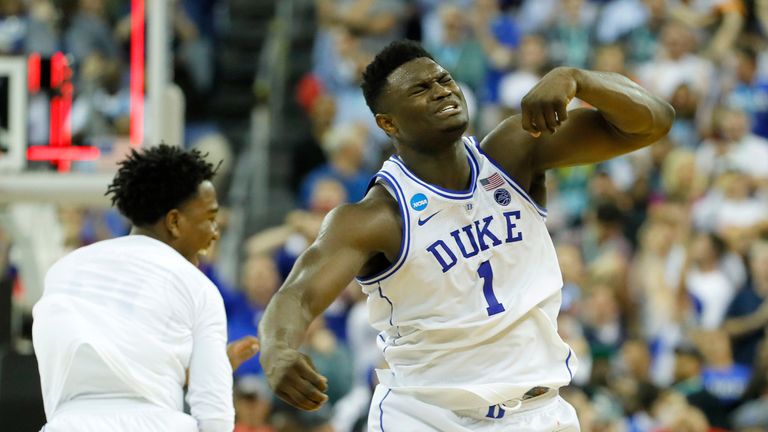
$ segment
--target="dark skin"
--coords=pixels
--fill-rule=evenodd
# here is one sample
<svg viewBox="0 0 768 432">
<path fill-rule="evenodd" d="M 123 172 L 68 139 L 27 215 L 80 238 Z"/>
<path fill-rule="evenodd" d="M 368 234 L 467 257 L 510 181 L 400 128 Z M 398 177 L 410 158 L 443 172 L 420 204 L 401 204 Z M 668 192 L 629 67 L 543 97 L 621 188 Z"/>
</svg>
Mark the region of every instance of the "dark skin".
<svg viewBox="0 0 768 432">
<path fill-rule="evenodd" d="M 215 189 L 212 183 L 206 180 L 198 186 L 196 195 L 182 203 L 178 208 L 172 209 L 152 225 L 132 228 L 131 234 L 145 235 L 168 244 L 186 259 L 195 265 L 199 263 L 198 254 L 209 247 L 211 243 L 219 238 L 218 226 L 216 218 L 219 210 Z"/>
<path fill-rule="evenodd" d="M 481 143 L 481 148 L 537 200 L 544 205 L 544 174 L 547 169 L 600 162 L 651 144 L 667 133 L 674 119 L 674 109 L 621 75 L 558 67 L 543 78 L 522 100 L 522 113 L 502 121 Z M 327 380 L 315 371 L 308 357 L 298 351 L 309 323 L 325 310 L 355 276 L 372 274 L 393 262 L 400 249 L 402 225 L 398 207 L 391 195 L 381 186 L 374 186 L 361 202 L 338 207 L 327 216 L 318 238 L 299 259 L 284 284 L 268 306 L 259 328 L 262 339 L 261 361 L 270 384 L 277 395 L 293 406 L 306 410 L 317 410 L 326 400 Z M 377 106 L 376 122 L 393 140 L 398 153 L 410 170 L 423 180 L 447 189 L 464 190 L 470 185 L 470 170 L 461 138 L 467 127 L 466 105 L 460 89 L 443 68 L 428 58 L 419 58 L 404 64 L 391 73 Z M 566 105 L 576 96 L 597 108 L 566 111 Z"/>
<path fill-rule="evenodd" d="M 132 228 L 131 235 L 144 235 L 166 243 L 194 265 L 198 265 L 200 252 L 208 249 L 213 241 L 218 240 L 219 236 L 217 217 L 219 208 L 214 185 L 209 181 L 203 181 L 198 187 L 196 195 L 183 203 L 177 208 L 172 209 L 152 225 Z M 259 340 L 252 336 L 246 336 L 229 344 L 227 348 L 227 354 L 233 370 L 237 369 L 241 364 L 254 356 L 259 350 Z"/>
</svg>

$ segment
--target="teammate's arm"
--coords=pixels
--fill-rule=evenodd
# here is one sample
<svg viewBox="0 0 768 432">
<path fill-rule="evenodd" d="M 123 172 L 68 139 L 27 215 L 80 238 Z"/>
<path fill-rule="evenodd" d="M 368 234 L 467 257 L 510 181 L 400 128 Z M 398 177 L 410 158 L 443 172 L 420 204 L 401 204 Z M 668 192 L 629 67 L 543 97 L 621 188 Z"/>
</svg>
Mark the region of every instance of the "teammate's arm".
<svg viewBox="0 0 768 432">
<path fill-rule="evenodd" d="M 670 105 L 620 74 L 597 72 L 565 67 L 559 67 L 546 74 L 522 100 L 522 113 L 505 120 L 483 140 L 482 148 L 525 185 L 529 185 L 535 175 L 551 168 L 599 162 L 637 149 L 655 142 L 668 132 L 674 119 L 674 110 Z M 567 111 L 566 106 L 575 96 L 595 107 Z"/>
<path fill-rule="evenodd" d="M 339 207 L 328 215 L 317 239 L 300 257 L 283 285 L 271 300 L 259 325 L 262 352 L 260 359 L 269 383 L 279 397 L 294 406 L 306 410 L 316 410 L 328 399 L 324 393 L 327 389 L 326 379 L 316 372 L 309 358 L 298 351 L 310 323 L 325 310 L 359 272 L 373 255 L 382 250 L 381 245 L 397 236 L 398 225 L 386 203 L 366 198 L 363 202 Z"/>
</svg>

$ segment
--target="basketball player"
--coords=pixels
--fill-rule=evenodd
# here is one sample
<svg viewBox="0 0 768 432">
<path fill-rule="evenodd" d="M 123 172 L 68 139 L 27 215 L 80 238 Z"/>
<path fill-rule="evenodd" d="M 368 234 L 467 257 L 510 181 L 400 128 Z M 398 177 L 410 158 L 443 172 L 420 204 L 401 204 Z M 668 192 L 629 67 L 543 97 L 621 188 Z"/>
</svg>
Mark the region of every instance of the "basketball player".
<svg viewBox="0 0 768 432">
<path fill-rule="evenodd" d="M 230 362 L 227 357 L 226 318 L 222 300 L 216 288 L 195 266 L 200 252 L 206 250 L 219 235 L 216 220 L 218 208 L 215 190 L 211 182 L 215 169 L 196 151 L 189 152 L 161 144 L 142 152 L 134 152 L 123 162 L 108 190 L 114 204 L 134 225 L 130 235 L 100 242 L 76 250 L 55 263 L 46 274 L 44 296 L 34 307 L 33 340 L 38 361 L 47 420 L 44 432 L 101 432 L 232 431 L 234 426 L 232 390 L 232 369 L 255 354 L 258 347 L 255 338 L 240 340 L 229 347 Z M 184 385 L 188 381 L 187 399 L 192 416 L 183 413 Z"/>
<path fill-rule="evenodd" d="M 426 52 L 413 42 L 395 42 L 379 53 L 365 71 L 362 89 L 378 124 L 394 141 L 396 154 L 383 164 L 363 201 L 337 208 L 327 218 L 317 240 L 303 255 L 269 305 L 261 323 L 262 363 L 276 394 L 292 405 L 311 411 L 325 402 L 327 382 L 298 349 L 308 324 L 327 307 L 355 275 L 368 296 L 370 321 L 380 332 L 377 340 L 391 369 L 378 371 L 379 382 L 369 410 L 368 428 L 374 431 L 579 431 L 575 410 L 558 396 L 558 388 L 569 383 L 577 364 L 571 349 L 559 338 L 556 327 L 562 279 L 546 225 L 544 174 L 547 169 L 602 161 L 647 146 L 666 134 L 675 116 L 672 107 L 620 75 L 565 68 L 551 70 L 523 99 L 522 114 L 506 119 L 480 143 L 463 136 L 468 122 L 466 103 L 456 81 Z M 566 106 L 575 96 L 596 108 L 566 111 Z"/>
</svg>

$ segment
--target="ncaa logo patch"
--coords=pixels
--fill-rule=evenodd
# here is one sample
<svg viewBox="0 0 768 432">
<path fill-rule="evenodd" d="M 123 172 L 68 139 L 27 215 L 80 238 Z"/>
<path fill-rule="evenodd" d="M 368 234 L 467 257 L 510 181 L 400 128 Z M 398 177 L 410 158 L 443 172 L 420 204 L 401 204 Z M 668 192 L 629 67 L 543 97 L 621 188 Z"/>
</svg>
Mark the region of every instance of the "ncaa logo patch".
<svg viewBox="0 0 768 432">
<path fill-rule="evenodd" d="M 498 188 L 494 193 L 494 198 L 497 203 L 503 206 L 507 206 L 511 201 L 511 197 L 510 192 L 503 188 Z"/>
<path fill-rule="evenodd" d="M 413 209 L 417 211 L 422 211 L 427 207 L 428 203 L 428 199 L 422 192 L 417 194 L 413 195 L 410 201 L 410 204 Z"/>
</svg>

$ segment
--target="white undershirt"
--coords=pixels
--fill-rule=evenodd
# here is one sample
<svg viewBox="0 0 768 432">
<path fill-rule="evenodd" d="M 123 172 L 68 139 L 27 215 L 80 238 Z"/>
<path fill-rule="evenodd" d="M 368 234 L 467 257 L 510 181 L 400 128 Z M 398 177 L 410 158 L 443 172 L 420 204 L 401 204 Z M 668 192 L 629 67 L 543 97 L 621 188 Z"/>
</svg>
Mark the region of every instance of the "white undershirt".
<svg viewBox="0 0 768 432">
<path fill-rule="evenodd" d="M 145 236 L 131 235 L 97 243 L 74 251 L 53 265 L 46 276 L 44 294 L 33 310 L 33 338 L 39 365 L 46 413 L 50 422 L 60 406 L 72 401 L 107 399 L 143 400 L 160 407 L 178 411 L 183 409 L 183 389 L 188 369 L 190 374 L 187 400 L 201 432 L 233 431 L 234 411 L 232 400 L 232 371 L 226 355 L 226 318 L 222 299 L 216 288 L 201 272 L 167 244 Z"/>
</svg>

